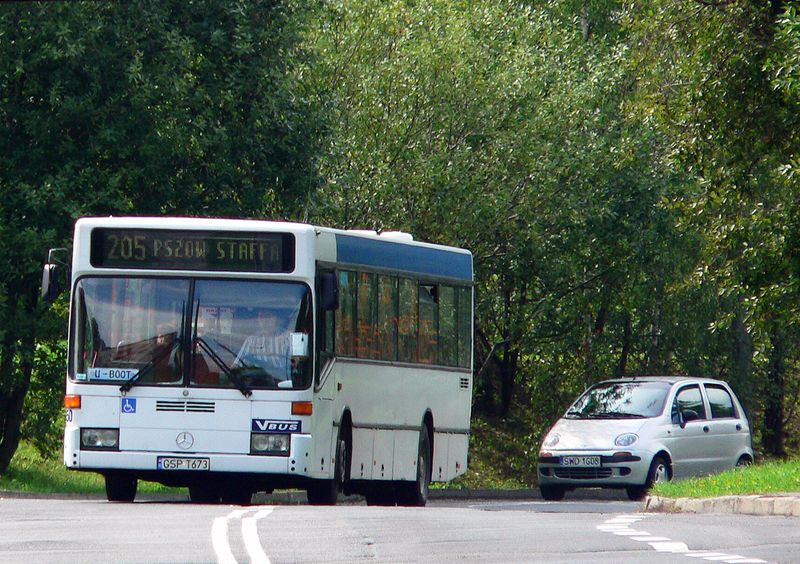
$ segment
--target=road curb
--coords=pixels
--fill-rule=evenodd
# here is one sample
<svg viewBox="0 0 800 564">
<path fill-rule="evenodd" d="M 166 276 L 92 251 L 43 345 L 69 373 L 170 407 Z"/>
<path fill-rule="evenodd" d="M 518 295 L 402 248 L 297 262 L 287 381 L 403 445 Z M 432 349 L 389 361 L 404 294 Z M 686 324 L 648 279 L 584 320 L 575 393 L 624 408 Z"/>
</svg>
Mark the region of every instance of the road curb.
<svg viewBox="0 0 800 564">
<path fill-rule="evenodd" d="M 800 517 L 800 497 L 791 494 L 777 495 L 761 495 L 727 496 L 701 499 L 685 498 L 666 498 L 658 496 L 647 496 L 642 508 L 647 512 L 692 513 L 739 514 L 752 515 L 767 515 Z"/>
</svg>

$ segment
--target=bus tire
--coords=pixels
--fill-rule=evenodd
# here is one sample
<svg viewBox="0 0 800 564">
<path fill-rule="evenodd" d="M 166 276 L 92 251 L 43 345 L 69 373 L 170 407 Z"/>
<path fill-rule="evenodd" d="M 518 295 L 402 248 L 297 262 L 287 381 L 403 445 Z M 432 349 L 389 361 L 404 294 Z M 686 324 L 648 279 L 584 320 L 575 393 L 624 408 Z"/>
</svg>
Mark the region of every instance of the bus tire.
<svg viewBox="0 0 800 564">
<path fill-rule="evenodd" d="M 422 507 L 426 505 L 428 499 L 431 476 L 431 465 L 432 453 L 430 436 L 427 423 L 422 426 L 420 433 L 418 452 L 416 480 L 412 482 L 401 482 L 397 489 L 397 497 L 398 505 Z"/>
<path fill-rule="evenodd" d="M 349 458 L 349 450 L 348 441 L 343 438 L 341 431 L 337 437 L 334 467 L 334 475 L 333 479 L 323 480 L 312 480 L 307 489 L 307 497 L 309 505 L 336 505 L 339 494 L 343 489 L 344 485 L 348 478 L 347 474 L 347 470 Z"/>
<path fill-rule="evenodd" d="M 120 502 L 129 503 L 134 501 L 137 492 L 138 480 L 134 477 L 124 473 L 112 473 L 105 475 L 105 485 L 107 500 L 111 502 Z"/>
</svg>

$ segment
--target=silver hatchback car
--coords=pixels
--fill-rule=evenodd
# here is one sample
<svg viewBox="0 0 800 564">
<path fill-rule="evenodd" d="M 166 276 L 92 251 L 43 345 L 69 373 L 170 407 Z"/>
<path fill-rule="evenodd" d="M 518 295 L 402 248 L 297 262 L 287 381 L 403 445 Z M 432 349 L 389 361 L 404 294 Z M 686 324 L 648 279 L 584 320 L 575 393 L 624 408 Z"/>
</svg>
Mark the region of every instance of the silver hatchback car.
<svg viewBox="0 0 800 564">
<path fill-rule="evenodd" d="M 728 384 L 720 380 L 688 377 L 634 377 L 600 382 L 584 392 L 555 424 L 544 438 L 539 455 L 539 480 L 541 495 L 548 500 L 561 500 L 566 491 L 579 487 L 625 488 L 631 500 L 643 499 L 652 484 L 664 480 L 711 474 L 753 462 L 751 434 L 744 410 Z"/>
</svg>

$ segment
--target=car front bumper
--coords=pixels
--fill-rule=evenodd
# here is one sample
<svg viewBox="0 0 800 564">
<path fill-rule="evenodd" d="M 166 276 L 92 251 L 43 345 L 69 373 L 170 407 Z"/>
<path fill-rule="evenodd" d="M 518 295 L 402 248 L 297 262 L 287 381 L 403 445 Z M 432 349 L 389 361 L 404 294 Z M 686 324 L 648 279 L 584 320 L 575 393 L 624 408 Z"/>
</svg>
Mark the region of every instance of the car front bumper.
<svg viewBox="0 0 800 564">
<path fill-rule="evenodd" d="M 568 488 L 579 487 L 622 487 L 645 484 L 647 480 L 652 454 L 641 452 L 619 453 L 604 451 L 553 451 L 539 457 L 538 479 L 540 485 L 560 485 Z M 599 465 L 586 465 L 575 462 L 593 457 L 599 457 Z"/>
</svg>

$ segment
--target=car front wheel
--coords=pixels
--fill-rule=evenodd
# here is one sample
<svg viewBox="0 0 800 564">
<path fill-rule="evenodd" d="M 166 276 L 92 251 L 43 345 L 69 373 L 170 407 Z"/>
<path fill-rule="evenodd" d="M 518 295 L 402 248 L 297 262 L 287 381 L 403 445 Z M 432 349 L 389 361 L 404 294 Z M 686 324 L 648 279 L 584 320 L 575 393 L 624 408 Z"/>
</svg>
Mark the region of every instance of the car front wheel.
<svg viewBox="0 0 800 564">
<path fill-rule="evenodd" d="M 629 498 L 633 501 L 642 501 L 652 486 L 657 483 L 671 481 L 669 464 L 665 458 L 661 456 L 655 456 L 650 466 L 647 479 L 645 485 L 630 486 L 626 488 L 626 492 Z"/>
</svg>

